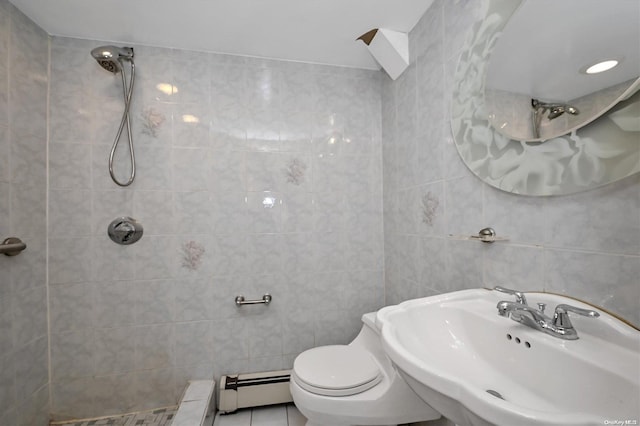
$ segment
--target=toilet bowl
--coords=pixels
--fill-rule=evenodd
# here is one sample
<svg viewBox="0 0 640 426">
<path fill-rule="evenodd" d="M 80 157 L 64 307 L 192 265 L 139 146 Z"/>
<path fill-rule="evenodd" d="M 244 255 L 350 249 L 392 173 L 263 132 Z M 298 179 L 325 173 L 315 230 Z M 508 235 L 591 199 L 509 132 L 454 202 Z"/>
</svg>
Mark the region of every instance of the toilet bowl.
<svg viewBox="0 0 640 426">
<path fill-rule="evenodd" d="M 382 349 L 379 331 L 375 324 L 375 313 L 369 313 L 362 316 L 363 326 L 358 336 L 348 345 L 323 346 L 304 351 L 295 360 L 291 376 L 290 389 L 296 407 L 308 420 L 306 426 L 359 426 L 363 425 L 394 426 L 398 424 L 433 420 L 439 418 L 440 414 L 418 397 L 397 372 Z"/>
</svg>

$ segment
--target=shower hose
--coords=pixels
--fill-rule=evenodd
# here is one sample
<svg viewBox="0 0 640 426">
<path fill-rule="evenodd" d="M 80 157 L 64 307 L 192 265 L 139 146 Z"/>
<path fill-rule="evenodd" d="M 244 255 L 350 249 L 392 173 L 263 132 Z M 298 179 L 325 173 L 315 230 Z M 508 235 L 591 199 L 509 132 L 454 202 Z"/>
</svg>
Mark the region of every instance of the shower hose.
<svg viewBox="0 0 640 426">
<path fill-rule="evenodd" d="M 125 106 L 121 121 L 112 147 L 110 152 L 109 161 L 109 172 L 112 179 L 117 185 L 125 187 L 131 185 L 135 177 L 135 158 L 132 133 L 129 115 L 130 106 L 135 78 L 135 65 L 133 60 L 129 60 L 131 67 L 131 73 L 129 85 L 127 87 L 124 69 L 122 66 L 121 74 Z M 128 137 L 131 166 L 131 171 L 130 176 L 127 182 L 123 183 L 118 180 L 114 174 L 113 165 L 114 156 L 125 125 L 126 123 Z"/>
</svg>

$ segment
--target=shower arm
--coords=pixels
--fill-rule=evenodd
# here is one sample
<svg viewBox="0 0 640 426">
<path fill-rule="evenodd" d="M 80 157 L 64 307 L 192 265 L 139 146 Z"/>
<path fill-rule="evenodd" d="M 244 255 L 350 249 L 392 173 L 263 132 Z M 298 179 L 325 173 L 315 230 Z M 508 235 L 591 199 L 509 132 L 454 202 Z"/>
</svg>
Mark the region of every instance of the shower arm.
<svg viewBox="0 0 640 426">
<path fill-rule="evenodd" d="M 125 104 L 123 115 L 109 156 L 109 172 L 112 179 L 117 185 L 125 187 L 131 185 L 135 177 L 135 159 L 129 111 L 135 80 L 135 64 L 133 60 L 129 59 L 131 67 L 131 71 L 129 87 L 127 88 L 125 76 L 124 66 L 122 67 L 121 74 L 123 89 L 123 93 Z M 123 183 L 117 180 L 113 170 L 113 161 L 116 149 L 124 127 L 126 121 L 131 163 L 131 174 L 127 182 Z"/>
</svg>

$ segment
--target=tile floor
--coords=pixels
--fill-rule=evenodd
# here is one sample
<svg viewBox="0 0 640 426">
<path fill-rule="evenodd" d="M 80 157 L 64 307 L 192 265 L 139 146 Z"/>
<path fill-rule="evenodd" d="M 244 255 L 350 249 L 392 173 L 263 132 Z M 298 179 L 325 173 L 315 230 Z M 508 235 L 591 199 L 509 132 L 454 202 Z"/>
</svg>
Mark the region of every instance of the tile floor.
<svg viewBox="0 0 640 426">
<path fill-rule="evenodd" d="M 98 419 L 77 421 L 78 422 L 51 423 L 52 426 L 56 425 L 73 426 L 154 426 L 170 426 L 173 419 L 177 411 L 177 407 L 171 407 L 167 408 L 163 408 L 150 411 L 121 416 Z"/>
<path fill-rule="evenodd" d="M 233 414 L 225 415 L 216 414 L 213 426 L 305 426 L 306 419 L 293 404 L 280 405 L 241 410 Z M 399 426 L 455 426 L 454 423 L 444 418 L 441 418 L 435 421 L 415 423 Z"/>
<path fill-rule="evenodd" d="M 288 404 L 284 405 L 280 405 L 240 410 L 233 414 L 223 415 L 217 414 L 214 422 L 214 426 L 305 426 L 306 419 L 297 409 L 293 404 Z"/>
<path fill-rule="evenodd" d="M 292 403 L 288 404 L 239 410 L 235 413 L 226 415 L 216 414 L 213 426 L 305 426 L 306 419 Z M 171 426 L 171 422 L 177 411 L 177 407 L 170 407 L 141 413 L 95 420 L 85 420 L 77 422 L 51 423 L 52 426 L 144 426 Z M 456 426 L 451 422 L 443 418 L 432 422 L 416 423 L 404 426 Z M 210 417 L 206 417 L 204 425 L 210 425 Z"/>
</svg>

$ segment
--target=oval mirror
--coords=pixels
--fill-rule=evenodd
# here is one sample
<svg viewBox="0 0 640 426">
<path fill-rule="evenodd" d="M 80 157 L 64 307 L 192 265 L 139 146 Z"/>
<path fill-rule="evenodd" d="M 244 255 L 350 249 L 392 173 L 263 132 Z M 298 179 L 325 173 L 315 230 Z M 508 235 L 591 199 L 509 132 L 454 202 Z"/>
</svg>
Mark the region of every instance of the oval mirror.
<svg viewBox="0 0 640 426">
<path fill-rule="evenodd" d="M 466 165 L 482 180 L 502 190 L 527 195 L 556 195 L 576 192 L 610 183 L 640 171 L 640 97 L 638 77 L 640 66 L 640 2 L 634 0 L 485 0 L 485 16 L 475 24 L 457 68 L 452 103 L 452 129 L 458 151 Z M 581 47 L 585 33 L 599 33 L 599 23 L 610 25 L 609 33 L 618 34 L 617 46 L 599 42 L 597 37 L 588 39 L 586 48 Z M 619 66 L 600 74 L 586 75 L 586 70 L 593 62 L 615 58 Z M 529 25 L 524 35 L 510 37 L 511 22 L 519 30 L 524 21 Z M 586 4 L 604 4 L 605 12 L 583 13 Z M 547 30 L 547 21 L 556 21 L 562 24 L 559 30 Z M 623 25 L 610 24 L 622 16 L 634 18 Z M 575 13 L 569 18 L 566 14 L 555 19 L 556 9 Z M 571 69 L 561 71 L 550 64 L 562 64 Z"/>
</svg>

